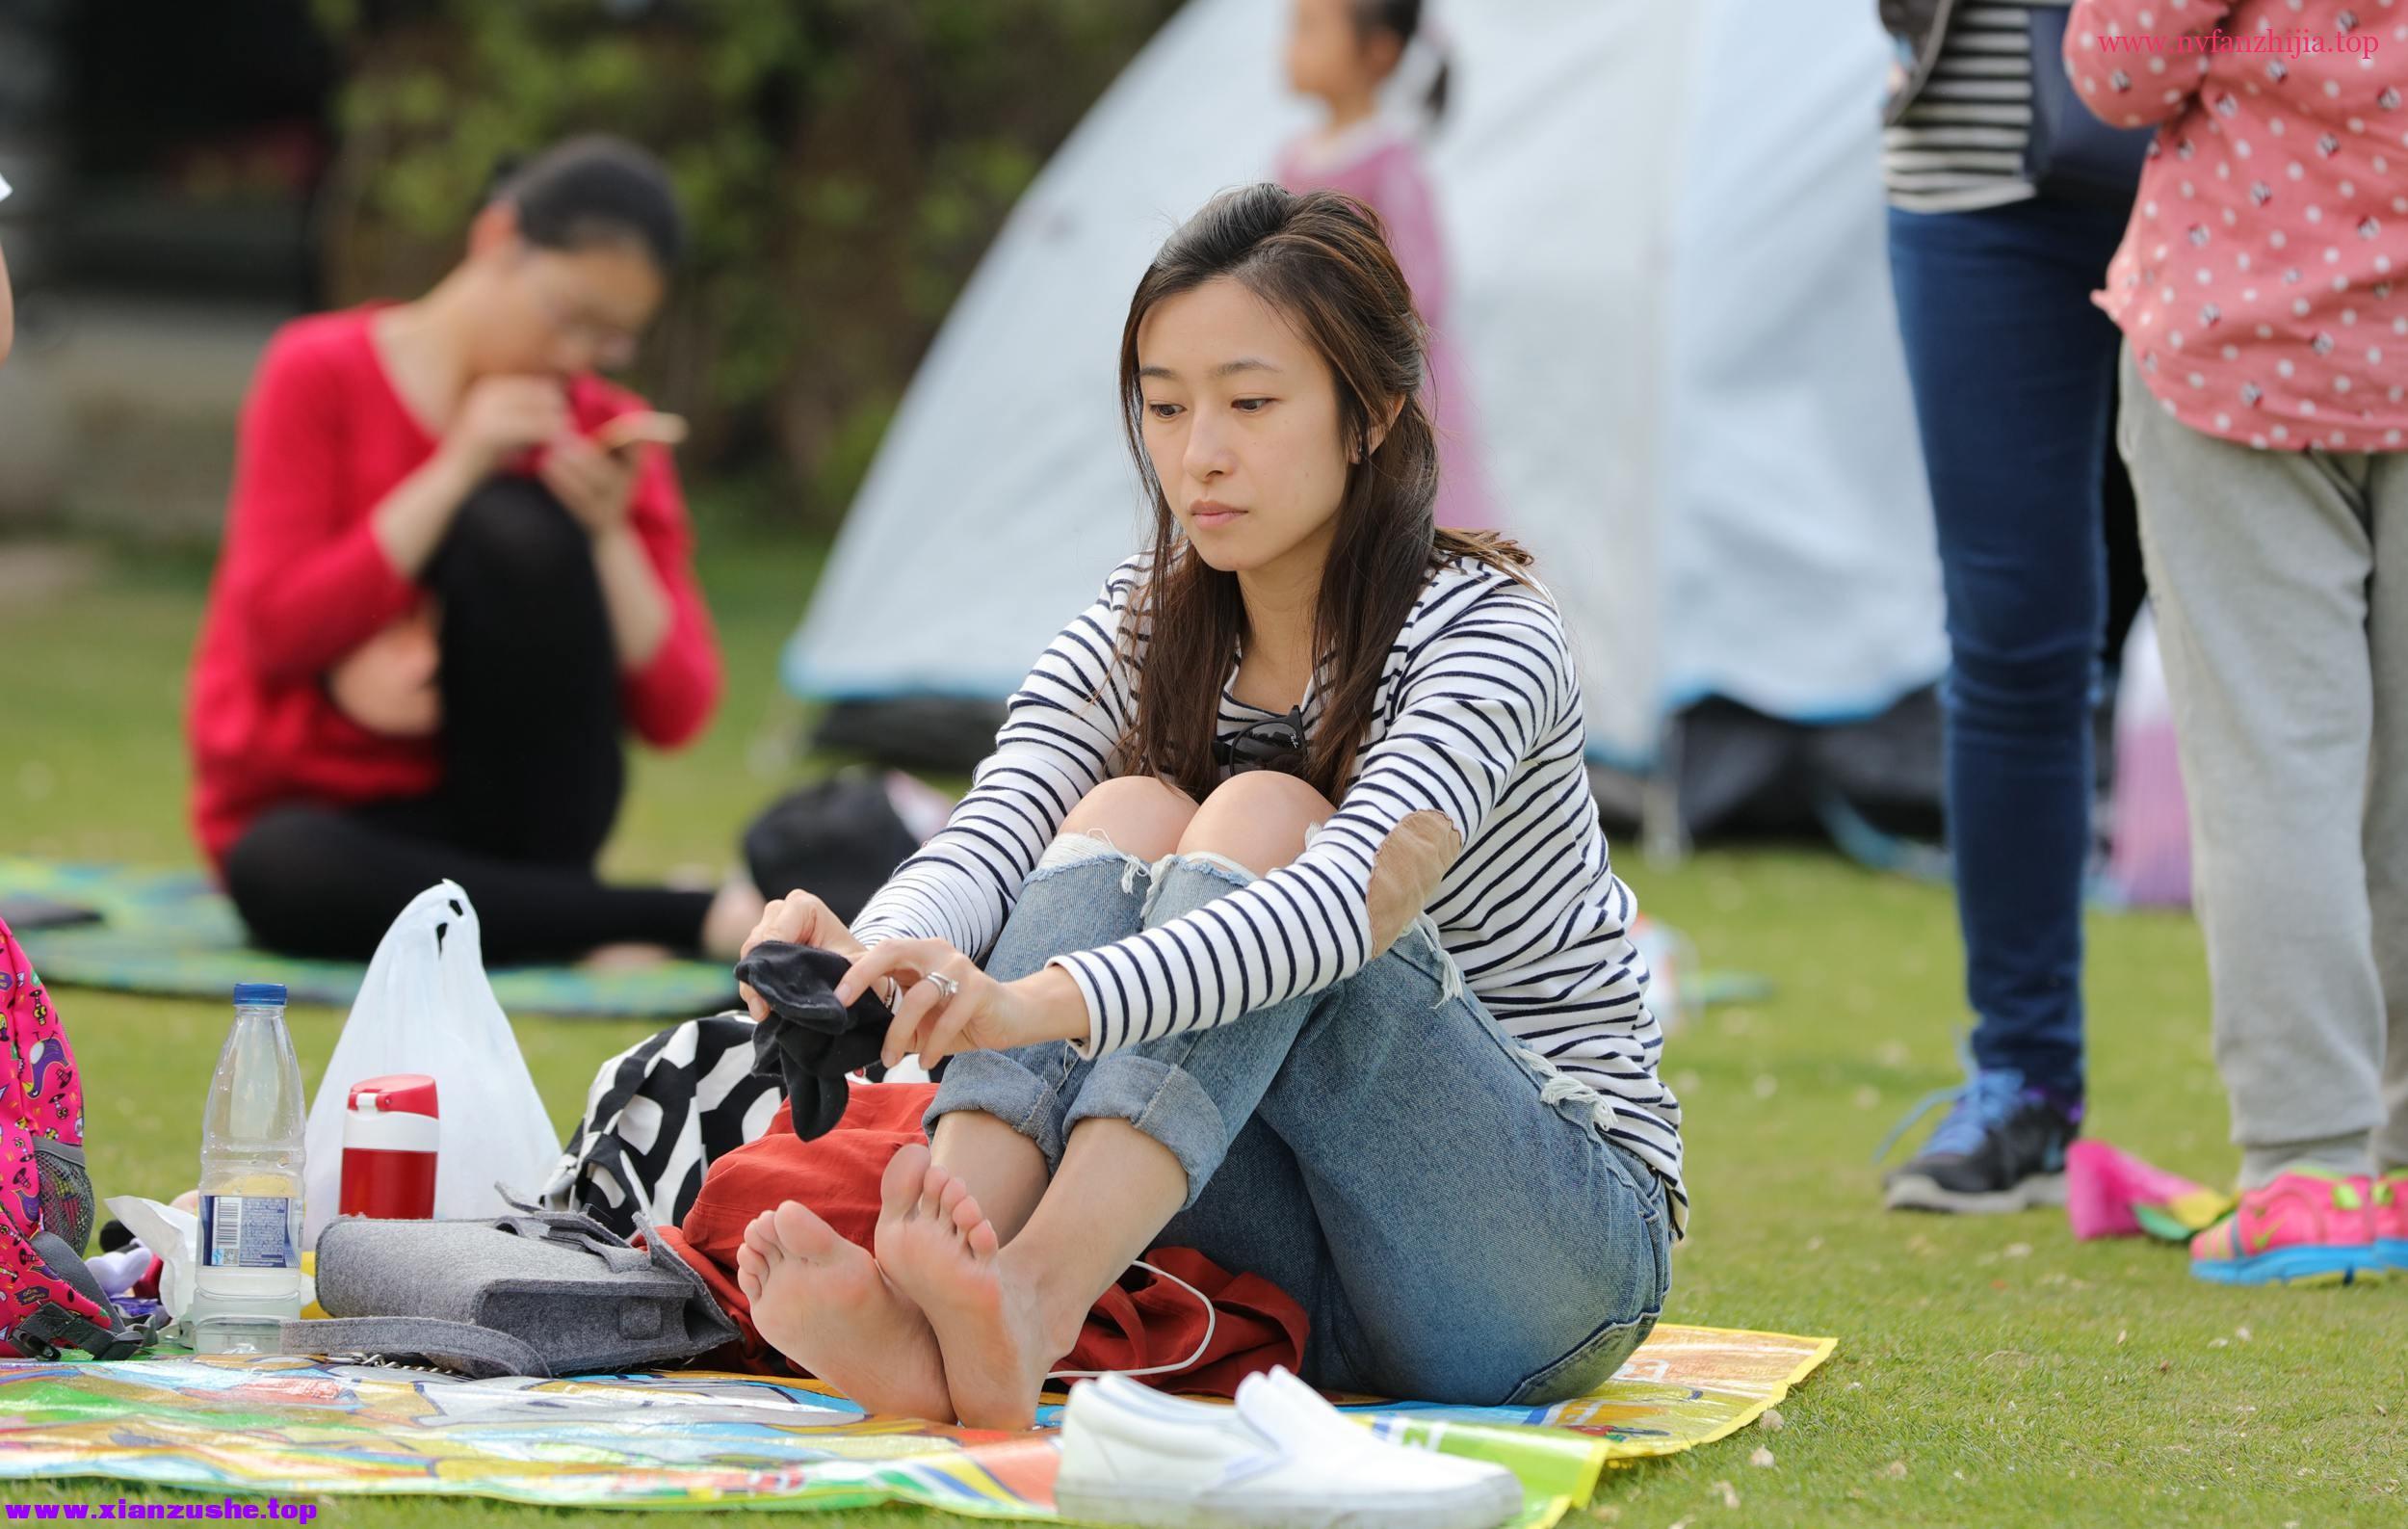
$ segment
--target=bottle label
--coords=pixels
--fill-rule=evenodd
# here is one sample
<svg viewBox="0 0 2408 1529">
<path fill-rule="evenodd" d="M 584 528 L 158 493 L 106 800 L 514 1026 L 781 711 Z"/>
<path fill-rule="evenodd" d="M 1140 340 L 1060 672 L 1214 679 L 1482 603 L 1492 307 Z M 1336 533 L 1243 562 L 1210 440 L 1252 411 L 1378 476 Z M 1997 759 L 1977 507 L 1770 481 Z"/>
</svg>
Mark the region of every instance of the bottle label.
<svg viewBox="0 0 2408 1529">
<path fill-rule="evenodd" d="M 256 1269 L 299 1269 L 300 1263 L 296 1241 L 297 1228 L 293 1200 L 286 1197 L 214 1195 L 202 1197 L 199 1242 L 204 1263 L 210 1267 Z"/>
</svg>

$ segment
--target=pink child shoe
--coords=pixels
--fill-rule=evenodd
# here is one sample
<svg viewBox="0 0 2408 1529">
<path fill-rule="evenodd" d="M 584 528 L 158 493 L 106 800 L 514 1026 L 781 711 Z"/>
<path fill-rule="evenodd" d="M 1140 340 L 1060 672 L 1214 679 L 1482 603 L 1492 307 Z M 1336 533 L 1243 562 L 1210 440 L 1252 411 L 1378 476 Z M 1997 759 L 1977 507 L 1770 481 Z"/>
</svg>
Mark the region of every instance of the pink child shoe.
<svg viewBox="0 0 2408 1529">
<path fill-rule="evenodd" d="M 2375 1246 L 2375 1187 L 2373 1179 L 2296 1168 L 2259 1189 L 2244 1191 L 2234 1215 L 2191 1239 L 2191 1267 L 2194 1277 L 2215 1282 L 2238 1285 L 2299 1284 L 2346 1284 L 2380 1279 L 2384 1265 Z"/>
<path fill-rule="evenodd" d="M 2066 1156 L 2066 1207 L 2072 1231 L 2077 1240 L 2143 1235 L 2183 1243 L 2229 1214 L 2234 1198 L 2158 1168 L 2104 1141 L 2081 1137 L 2068 1147 Z"/>
<path fill-rule="evenodd" d="M 2408 1270 L 2408 1169 L 2397 1169 L 2374 1181 L 2374 1234 L 2376 1254 L 2392 1269 Z"/>
</svg>

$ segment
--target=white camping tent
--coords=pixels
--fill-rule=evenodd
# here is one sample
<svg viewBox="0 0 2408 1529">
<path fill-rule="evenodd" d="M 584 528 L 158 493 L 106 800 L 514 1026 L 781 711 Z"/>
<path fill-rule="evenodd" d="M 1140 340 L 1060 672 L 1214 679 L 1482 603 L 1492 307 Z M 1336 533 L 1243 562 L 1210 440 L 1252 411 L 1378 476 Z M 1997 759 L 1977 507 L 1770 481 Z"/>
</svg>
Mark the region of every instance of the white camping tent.
<svg viewBox="0 0 2408 1529">
<path fill-rule="evenodd" d="M 1889 292 L 1877 174 L 1877 98 L 1888 54 L 1865 0 L 1461 0 L 1446 10 L 1455 97 L 1429 152 L 1456 271 L 1453 328 L 1477 388 L 1500 520 L 1533 549 L 1574 625 L 1585 676 L 1592 756 L 1629 763 L 1649 758 L 1667 711 L 1710 693 L 1797 722 L 1870 714 L 1933 680 L 1943 667 L 1937 568 Z M 1119 435 L 1113 367 L 1128 296 L 1162 238 L 1220 188 L 1265 177 L 1280 144 L 1311 121 L 1279 78 L 1288 0 L 1191 0 L 1113 85 L 1020 201 L 941 330 L 888 432 L 785 664 L 788 686 L 803 698 L 1008 697 L 1040 649 L 1145 535 L 1140 497 Z"/>
</svg>

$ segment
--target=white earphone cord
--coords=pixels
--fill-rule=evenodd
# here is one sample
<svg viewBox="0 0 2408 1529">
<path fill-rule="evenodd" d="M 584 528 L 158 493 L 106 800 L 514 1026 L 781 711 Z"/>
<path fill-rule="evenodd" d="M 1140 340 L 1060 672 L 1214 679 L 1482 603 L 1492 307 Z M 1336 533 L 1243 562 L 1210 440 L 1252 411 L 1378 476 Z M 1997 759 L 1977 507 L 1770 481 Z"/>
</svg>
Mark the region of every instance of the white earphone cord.
<svg viewBox="0 0 2408 1529">
<path fill-rule="evenodd" d="M 1208 1319 L 1204 1336 L 1192 1353 L 1181 1361 L 1137 1369 L 1118 1371 L 1060 1370 L 1048 1372 L 1045 1380 L 1095 1378 L 1110 1374 L 1137 1377 L 1176 1372 L 1195 1364 L 1209 1350 L 1217 1329 L 1217 1311 L 1212 1303 L 1196 1287 L 1160 1268 L 1138 1259 L 1132 1266 L 1147 1270 L 1186 1290 L 1203 1305 Z"/>
</svg>

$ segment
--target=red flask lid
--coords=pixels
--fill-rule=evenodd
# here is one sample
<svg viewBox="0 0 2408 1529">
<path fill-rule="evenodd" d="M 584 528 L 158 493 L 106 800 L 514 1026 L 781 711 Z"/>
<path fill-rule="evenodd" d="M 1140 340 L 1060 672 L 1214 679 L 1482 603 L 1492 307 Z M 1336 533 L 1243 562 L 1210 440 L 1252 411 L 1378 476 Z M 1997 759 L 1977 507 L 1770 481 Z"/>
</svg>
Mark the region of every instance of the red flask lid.
<svg viewBox="0 0 2408 1529">
<path fill-rule="evenodd" d="M 432 1077 L 421 1074 L 390 1074 L 361 1080 L 351 1086 L 348 1097 L 348 1110 L 362 1113 L 396 1113 L 438 1117 L 436 1082 Z"/>
</svg>

